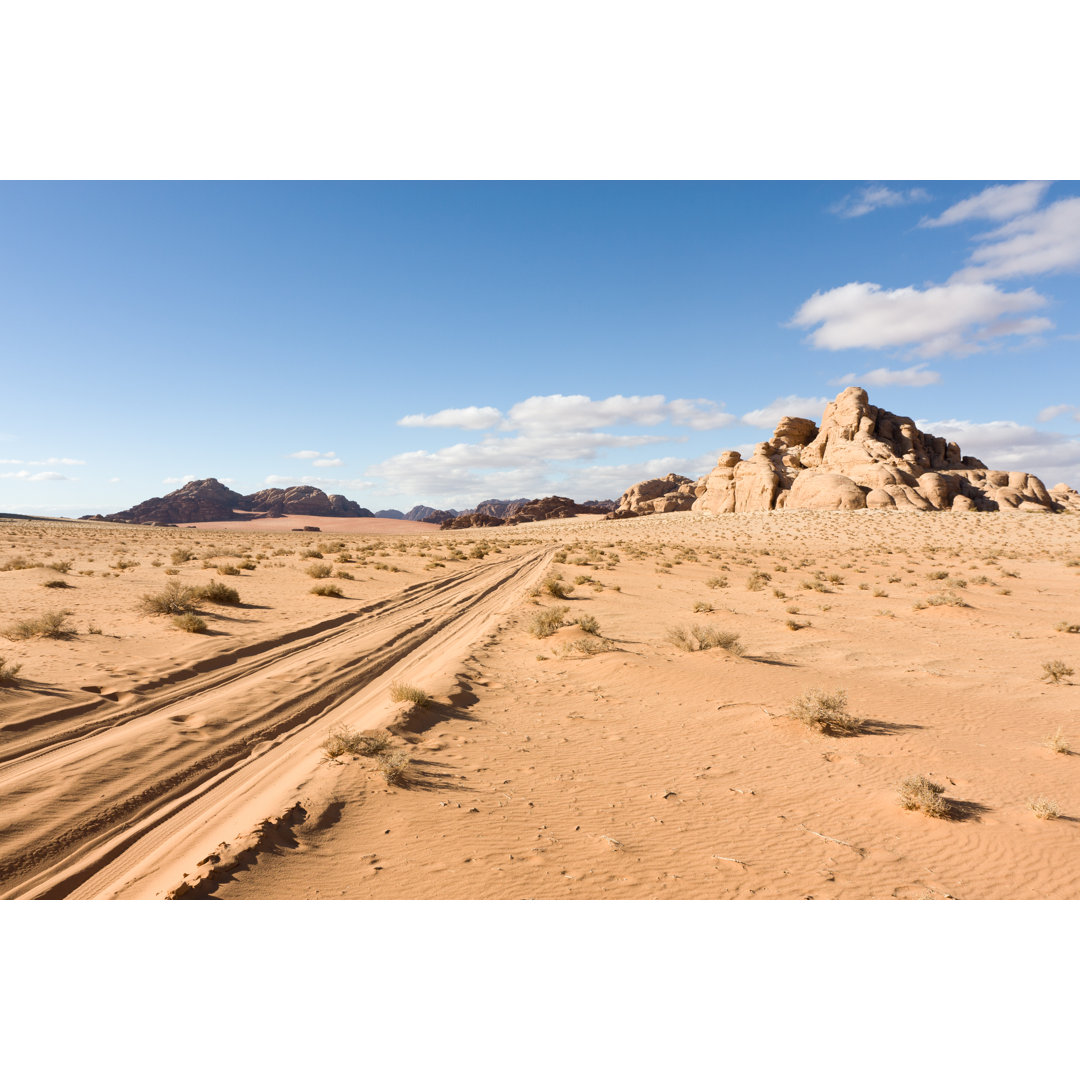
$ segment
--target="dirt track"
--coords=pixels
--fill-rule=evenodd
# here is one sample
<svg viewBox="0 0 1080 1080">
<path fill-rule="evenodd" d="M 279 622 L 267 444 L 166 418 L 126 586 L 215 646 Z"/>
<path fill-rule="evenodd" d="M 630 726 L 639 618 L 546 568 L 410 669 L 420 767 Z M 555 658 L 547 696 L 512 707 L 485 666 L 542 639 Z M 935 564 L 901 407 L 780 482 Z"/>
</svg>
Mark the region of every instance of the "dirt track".
<svg viewBox="0 0 1080 1080">
<path fill-rule="evenodd" d="M 436 676 L 497 622 L 540 576 L 551 554 L 546 549 L 495 561 L 435 581 L 423 582 L 345 616 L 242 650 L 207 670 L 187 669 L 168 682 L 126 701 L 105 702 L 97 709 L 11 732 L 0 768 L 0 801 L 8 809 L 0 819 L 0 883 L 4 897 L 51 898 L 161 897 L 215 845 L 280 812 L 318 763 L 318 748 L 330 728 L 339 723 L 365 728 L 385 705 L 387 684 L 396 677 L 419 681 Z"/>
</svg>

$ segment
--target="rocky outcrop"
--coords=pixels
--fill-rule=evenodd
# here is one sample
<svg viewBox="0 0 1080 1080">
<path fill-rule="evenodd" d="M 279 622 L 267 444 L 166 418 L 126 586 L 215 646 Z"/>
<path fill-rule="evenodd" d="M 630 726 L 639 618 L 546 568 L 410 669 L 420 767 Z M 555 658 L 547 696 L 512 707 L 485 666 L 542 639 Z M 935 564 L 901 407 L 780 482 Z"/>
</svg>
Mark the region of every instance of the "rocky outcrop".
<svg viewBox="0 0 1080 1080">
<path fill-rule="evenodd" d="M 531 500 L 523 498 L 510 500 L 489 499 L 482 502 L 470 510 L 463 511 L 464 514 L 482 514 L 505 519 L 516 513 Z"/>
<path fill-rule="evenodd" d="M 374 512 L 373 516 L 377 518 L 381 518 L 398 520 L 402 520 L 406 517 L 402 512 L 395 509 L 389 509 Z"/>
<path fill-rule="evenodd" d="M 443 514 L 447 514 L 451 517 L 456 517 L 459 512 L 455 510 L 441 511 L 429 506 L 419 504 L 403 515 L 405 520 L 423 522 L 428 520 L 434 515 Z"/>
<path fill-rule="evenodd" d="M 286 514 L 350 517 L 371 517 L 371 512 L 341 495 L 329 495 L 317 488 L 306 486 L 266 489 L 244 497 L 213 478 L 193 481 L 164 496 L 147 500 L 128 510 L 104 516 L 101 520 L 129 523 L 157 525 L 227 520 L 242 517 L 237 511 L 247 511 L 246 518 L 255 515 L 277 517 Z"/>
<path fill-rule="evenodd" d="M 588 500 L 580 504 L 587 509 L 587 512 L 592 512 L 605 514 L 614 511 L 618 504 L 616 500 L 608 499 L 602 500 Z"/>
<path fill-rule="evenodd" d="M 442 530 L 459 529 L 478 527 L 493 527 L 503 525 L 504 519 L 481 513 L 467 513 L 443 522 L 440 526 Z"/>
<path fill-rule="evenodd" d="M 671 472 L 667 476 L 644 481 L 632 486 L 624 492 L 614 510 L 605 515 L 609 519 L 619 519 L 692 508 L 697 484 L 689 478 Z"/>
<path fill-rule="evenodd" d="M 989 470 L 979 459 L 963 456 L 957 444 L 919 430 L 912 420 L 870 405 L 865 389 L 850 386 L 826 406 L 820 426 L 804 418 L 782 417 L 771 440 L 758 444 L 751 459 L 744 461 L 738 451 L 723 451 L 714 470 L 698 483 L 693 509 L 713 514 L 755 510 L 794 509 L 1002 510 L 1017 509 L 1042 512 L 1074 507 L 1073 494 L 1061 484 L 1052 496 L 1037 477 L 1025 472 Z"/>
<path fill-rule="evenodd" d="M 568 498 L 553 496 L 546 498 L 528 501 L 505 518 L 505 524 L 513 525 L 551 519 L 561 519 L 575 517 L 582 514 L 599 514 L 603 511 L 593 509 L 585 504 L 579 504 Z"/>
<path fill-rule="evenodd" d="M 434 511 L 421 520 L 425 523 L 442 525 L 449 521 L 456 519 L 459 515 L 454 511 Z"/>
</svg>

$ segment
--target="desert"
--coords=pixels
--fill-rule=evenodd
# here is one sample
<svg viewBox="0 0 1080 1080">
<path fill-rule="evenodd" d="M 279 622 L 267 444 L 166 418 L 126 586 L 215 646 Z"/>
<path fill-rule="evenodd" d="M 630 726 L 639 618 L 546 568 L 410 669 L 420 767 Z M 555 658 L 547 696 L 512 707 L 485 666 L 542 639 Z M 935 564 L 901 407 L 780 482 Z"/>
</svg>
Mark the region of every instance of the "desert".
<svg viewBox="0 0 1080 1080">
<path fill-rule="evenodd" d="M 615 521 L 593 516 L 449 532 L 408 522 L 319 522 L 319 532 L 297 532 L 299 517 L 221 529 L 5 519 L 0 523 L 0 608 L 5 614 L 0 721 L 0 878 L 4 897 L 461 899 L 550 898 L 1074 899 L 1080 894 L 1078 823 L 1080 515 L 1068 512 L 1038 514 L 796 509 L 709 515 L 685 510 Z M 189 601 L 186 614 L 147 613 L 147 600 L 171 590 Z M 925 787 L 906 805 L 900 787 L 914 777 Z M 204 625 L 185 633 L 186 615 Z"/>
</svg>

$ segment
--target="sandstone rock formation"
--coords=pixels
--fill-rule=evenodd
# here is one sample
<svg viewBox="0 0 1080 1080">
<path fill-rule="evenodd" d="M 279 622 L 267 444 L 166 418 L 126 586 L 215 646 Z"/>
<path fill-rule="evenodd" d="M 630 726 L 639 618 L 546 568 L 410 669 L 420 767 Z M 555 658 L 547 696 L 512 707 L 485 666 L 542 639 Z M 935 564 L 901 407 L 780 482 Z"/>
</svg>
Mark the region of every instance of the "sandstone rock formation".
<svg viewBox="0 0 1080 1080">
<path fill-rule="evenodd" d="M 459 512 L 455 510 L 441 511 L 429 506 L 419 504 L 403 515 L 405 520 L 423 522 L 428 520 L 432 515 L 443 514 L 447 514 L 451 517 L 457 516 Z"/>
<path fill-rule="evenodd" d="M 615 509 L 605 516 L 609 519 L 630 518 L 649 514 L 691 509 L 694 502 L 697 485 L 691 479 L 672 473 L 664 477 L 643 481 L 624 491 Z"/>
<path fill-rule="evenodd" d="M 1076 506 L 1075 494 L 1060 484 L 1052 497 L 1038 478 L 1025 472 L 992 471 L 976 458 L 962 456 L 958 445 L 919 430 L 912 420 L 870 405 L 865 389 L 850 386 L 826 406 L 820 427 L 805 418 L 782 417 L 771 440 L 758 444 L 750 460 L 743 460 L 738 451 L 724 451 L 712 472 L 698 482 L 692 509 L 714 514 L 754 510 L 788 509 L 1021 510 L 1046 511 Z M 638 485 L 623 496 L 624 503 L 643 485 Z"/>
<path fill-rule="evenodd" d="M 264 489 L 242 499 L 239 509 L 254 511 L 273 516 L 288 514 L 319 516 L 372 517 L 372 512 L 341 495 L 329 495 L 314 486 L 302 485 L 284 489 L 276 488 Z"/>
<path fill-rule="evenodd" d="M 504 519 L 481 513 L 466 513 L 443 522 L 440 527 L 442 530 L 471 528 L 476 527 L 493 527 L 503 525 Z"/>
<path fill-rule="evenodd" d="M 568 498 L 552 496 L 545 498 L 528 501 L 511 513 L 505 519 L 505 523 L 511 525 L 551 519 L 575 517 L 580 514 L 602 513 L 603 511 L 593 509 L 585 504 L 579 504 Z"/>
</svg>

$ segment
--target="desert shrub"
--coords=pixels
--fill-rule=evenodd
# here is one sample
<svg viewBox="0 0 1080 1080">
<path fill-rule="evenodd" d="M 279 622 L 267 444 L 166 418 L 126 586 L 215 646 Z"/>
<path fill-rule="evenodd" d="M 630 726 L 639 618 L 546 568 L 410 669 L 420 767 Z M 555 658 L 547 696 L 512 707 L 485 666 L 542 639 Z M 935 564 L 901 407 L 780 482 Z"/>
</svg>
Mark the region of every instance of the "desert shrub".
<svg viewBox="0 0 1080 1080">
<path fill-rule="evenodd" d="M 1042 797 L 1032 797 L 1027 802 L 1027 807 L 1033 813 L 1035 817 L 1041 820 L 1053 820 L 1059 818 L 1061 812 L 1058 804 L 1052 800 Z"/>
<path fill-rule="evenodd" d="M 240 568 L 231 564 L 224 564 L 217 567 L 217 573 L 222 576 L 240 576 Z"/>
<path fill-rule="evenodd" d="M 932 571 L 926 575 L 928 579 L 933 581 L 942 580 L 946 580 L 949 576 L 948 571 L 942 570 Z"/>
<path fill-rule="evenodd" d="M 310 576 L 317 579 L 329 578 L 333 572 L 331 566 L 324 563 L 318 563 L 316 562 L 306 567 L 305 572 Z"/>
<path fill-rule="evenodd" d="M 840 689 L 830 692 L 812 688 L 795 700 L 789 710 L 791 716 L 813 729 L 826 734 L 844 733 L 848 734 L 856 732 L 863 726 L 863 720 L 850 714 L 847 710 L 847 702 L 846 691 Z"/>
<path fill-rule="evenodd" d="M 1063 729 L 1059 727 L 1055 733 L 1047 737 L 1044 743 L 1046 747 L 1054 752 L 1069 755 L 1071 752 L 1071 746 L 1063 734 Z"/>
<path fill-rule="evenodd" d="M 964 608 L 971 607 L 962 598 L 954 594 L 941 594 L 926 598 L 925 604 L 929 606 L 950 606 Z"/>
<path fill-rule="evenodd" d="M 375 756 L 385 753 L 390 745 L 390 736 L 385 732 L 359 733 L 343 726 L 332 728 L 322 746 L 326 759 L 334 759 L 345 753 L 349 753 L 367 756 Z"/>
<path fill-rule="evenodd" d="M 139 561 L 120 558 L 115 564 L 110 564 L 110 568 L 118 571 L 122 571 L 130 568 L 134 568 L 140 565 Z"/>
<path fill-rule="evenodd" d="M 575 620 L 576 624 L 586 633 L 594 635 L 599 635 L 599 625 L 597 619 L 591 615 L 582 615 Z"/>
<path fill-rule="evenodd" d="M 566 606 L 559 606 L 555 607 L 541 607 L 533 616 L 529 625 L 529 633 L 538 638 L 545 638 L 550 636 L 563 625 L 564 617 L 570 609 Z"/>
<path fill-rule="evenodd" d="M 303 559 L 317 559 L 321 560 L 324 557 L 322 553 L 313 549 L 307 549 L 299 552 L 299 557 Z"/>
<path fill-rule="evenodd" d="M 585 637 L 566 642 L 561 651 L 566 655 L 579 654 L 588 656 L 616 650 L 616 646 L 611 640 L 600 636 Z"/>
<path fill-rule="evenodd" d="M 199 601 L 224 605 L 239 605 L 240 597 L 236 589 L 219 582 L 212 581 L 195 589 L 195 597 Z"/>
<path fill-rule="evenodd" d="M 237 565 L 240 570 L 253 571 L 257 569 L 257 563 L 248 558 L 237 564 Z"/>
<path fill-rule="evenodd" d="M 766 583 L 771 580 L 771 575 L 766 572 L 756 570 L 751 573 L 746 584 L 746 588 L 751 591 L 759 591 L 763 590 Z"/>
<path fill-rule="evenodd" d="M 377 765 L 377 769 L 388 783 L 398 785 L 404 782 L 410 761 L 409 757 L 403 752 L 390 752 L 379 755 Z"/>
<path fill-rule="evenodd" d="M 1073 633 L 1080 633 L 1080 624 L 1072 624 L 1066 621 L 1062 621 L 1055 626 L 1055 630 L 1058 632 Z"/>
<path fill-rule="evenodd" d="M 789 630 L 796 631 L 804 628 L 806 624 L 801 623 L 794 619 L 786 619 L 786 625 Z"/>
<path fill-rule="evenodd" d="M 692 609 L 694 613 L 712 613 L 715 609 L 711 603 L 704 601 L 696 601 L 694 604 Z"/>
<path fill-rule="evenodd" d="M 1064 678 L 1074 674 L 1074 670 L 1061 660 L 1045 661 L 1042 666 L 1044 680 L 1057 684 Z"/>
<path fill-rule="evenodd" d="M 339 585 L 329 583 L 314 586 L 308 591 L 312 594 L 325 597 L 336 598 L 343 598 L 344 595 Z"/>
<path fill-rule="evenodd" d="M 189 633 L 200 633 L 205 632 L 207 628 L 207 624 L 203 618 L 196 614 L 189 612 L 184 614 L 174 615 L 172 621 L 177 628 Z"/>
<path fill-rule="evenodd" d="M 897 788 L 901 805 L 904 809 L 921 811 L 931 817 L 946 817 L 949 813 L 949 802 L 943 797 L 944 787 L 921 775 L 914 775 L 904 779 Z"/>
<path fill-rule="evenodd" d="M 197 590 L 189 586 L 185 586 L 175 582 L 169 582 L 164 589 L 157 593 L 143 595 L 139 607 L 143 614 L 185 614 L 195 610 L 198 600 Z"/>
<path fill-rule="evenodd" d="M 18 674 L 21 669 L 21 665 L 9 663 L 0 656 L 0 685 L 11 686 L 16 684 Z"/>
<path fill-rule="evenodd" d="M 343 570 L 340 570 L 335 572 L 333 576 L 339 579 L 352 581 L 355 580 L 354 575 L 347 571 Z"/>
<path fill-rule="evenodd" d="M 420 707 L 425 707 L 430 704 L 432 699 L 424 690 L 406 683 L 395 681 L 390 685 L 390 697 L 392 702 L 398 703 L 407 701 Z"/>
<path fill-rule="evenodd" d="M 72 563 L 69 561 L 58 561 L 47 564 L 47 568 L 59 573 L 68 573 L 72 567 Z"/>
<path fill-rule="evenodd" d="M 11 625 L 4 631 L 4 635 L 12 640 L 24 640 L 34 637 L 42 637 L 56 639 L 66 637 L 76 632 L 66 624 L 66 618 L 69 613 L 65 611 L 51 611 L 36 617 L 19 621 Z"/>
<path fill-rule="evenodd" d="M 713 589 L 728 587 L 728 579 L 725 577 L 718 577 L 720 576 L 707 579 L 705 583 L 706 587 Z"/>
<path fill-rule="evenodd" d="M 42 583 L 42 587 L 49 588 L 71 588 L 72 586 L 62 579 L 51 579 Z"/>
<path fill-rule="evenodd" d="M 739 634 L 700 624 L 694 624 L 689 626 L 677 626 L 670 629 L 667 633 L 665 640 L 684 651 L 702 651 L 715 647 L 721 648 L 735 655 L 742 655 L 745 650 L 739 642 Z"/>
<path fill-rule="evenodd" d="M 552 597 L 559 599 L 565 599 L 573 592 L 573 586 L 563 581 L 560 574 L 551 574 L 543 582 L 541 587 L 543 592 Z"/>
<path fill-rule="evenodd" d="M 0 572 L 2 572 L 42 567 L 43 563 L 32 561 L 23 556 L 16 556 L 0 566 Z"/>
</svg>

